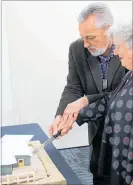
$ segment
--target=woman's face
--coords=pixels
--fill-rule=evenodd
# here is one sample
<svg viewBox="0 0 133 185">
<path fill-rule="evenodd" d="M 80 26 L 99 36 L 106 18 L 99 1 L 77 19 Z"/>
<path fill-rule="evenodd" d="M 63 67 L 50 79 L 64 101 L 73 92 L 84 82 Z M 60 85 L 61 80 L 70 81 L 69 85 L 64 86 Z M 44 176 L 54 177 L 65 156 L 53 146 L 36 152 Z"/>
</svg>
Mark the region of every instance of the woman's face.
<svg viewBox="0 0 133 185">
<path fill-rule="evenodd" d="M 125 42 L 123 41 L 124 42 L 119 42 L 121 41 L 117 38 L 114 38 L 115 49 L 114 53 L 115 55 L 119 55 L 122 65 L 123 66 L 127 68 L 128 69 L 133 71 L 133 60 L 132 53 L 133 55 L 132 51 L 133 52 L 132 48 L 128 48 Z"/>
</svg>

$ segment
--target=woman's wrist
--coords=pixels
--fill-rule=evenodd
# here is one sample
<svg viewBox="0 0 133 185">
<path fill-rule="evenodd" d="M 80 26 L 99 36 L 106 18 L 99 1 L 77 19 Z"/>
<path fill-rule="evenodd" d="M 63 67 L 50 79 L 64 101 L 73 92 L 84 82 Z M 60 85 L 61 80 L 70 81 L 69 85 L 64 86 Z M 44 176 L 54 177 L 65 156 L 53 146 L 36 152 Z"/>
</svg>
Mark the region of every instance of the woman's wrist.
<svg viewBox="0 0 133 185">
<path fill-rule="evenodd" d="M 81 109 L 87 106 L 88 106 L 89 103 L 88 98 L 84 96 L 85 97 L 80 98 L 80 103 Z"/>
</svg>

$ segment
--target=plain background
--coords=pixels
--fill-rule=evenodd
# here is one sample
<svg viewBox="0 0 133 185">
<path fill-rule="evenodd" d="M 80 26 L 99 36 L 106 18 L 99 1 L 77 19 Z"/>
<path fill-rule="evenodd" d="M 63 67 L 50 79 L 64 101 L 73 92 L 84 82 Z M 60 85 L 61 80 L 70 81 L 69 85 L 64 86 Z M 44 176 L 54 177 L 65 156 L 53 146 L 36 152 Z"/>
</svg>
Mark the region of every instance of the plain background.
<svg viewBox="0 0 133 185">
<path fill-rule="evenodd" d="M 13 1 L 2 2 L 2 125 L 9 125 L 33 123 L 38 123 L 48 135 L 48 128 L 54 119 L 54 117 L 60 98 L 61 94 L 66 83 L 66 78 L 68 71 L 68 51 L 70 43 L 79 38 L 77 18 L 81 10 L 87 5 L 91 3 L 91 1 L 38 1 L 19 1 L 21 2 Z M 61 139 L 56 141 L 55 144 L 57 148 L 61 148 L 79 146 L 83 146 L 88 144 L 87 124 L 79 127 L 75 124 L 73 130 L 66 136 Z M 132 1 L 104 1 L 110 8 L 115 18 L 115 22 L 131 19 L 132 15 Z"/>
</svg>

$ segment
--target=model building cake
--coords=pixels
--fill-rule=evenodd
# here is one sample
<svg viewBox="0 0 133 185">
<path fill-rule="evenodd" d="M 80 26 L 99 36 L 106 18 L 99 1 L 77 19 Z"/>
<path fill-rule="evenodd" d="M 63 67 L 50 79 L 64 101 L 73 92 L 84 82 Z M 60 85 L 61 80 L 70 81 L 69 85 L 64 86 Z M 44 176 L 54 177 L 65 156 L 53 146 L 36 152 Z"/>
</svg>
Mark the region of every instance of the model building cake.
<svg viewBox="0 0 133 185">
<path fill-rule="evenodd" d="M 66 185 L 67 184 L 65 179 L 62 175 L 58 170 L 44 149 L 42 148 L 38 150 L 37 154 L 33 155 L 32 151 L 36 148 L 39 148 L 41 144 L 40 143 L 39 141 L 30 141 L 32 137 L 33 136 L 17 136 L 13 136 L 5 135 L 1 140 L 1 150 L 2 148 L 0 159 L 1 159 L 0 163 L 1 169 L 0 173 L 1 177 L 1 183 L 2 185 L 11 184 L 43 184 L 47 185 L 58 184 Z"/>
</svg>

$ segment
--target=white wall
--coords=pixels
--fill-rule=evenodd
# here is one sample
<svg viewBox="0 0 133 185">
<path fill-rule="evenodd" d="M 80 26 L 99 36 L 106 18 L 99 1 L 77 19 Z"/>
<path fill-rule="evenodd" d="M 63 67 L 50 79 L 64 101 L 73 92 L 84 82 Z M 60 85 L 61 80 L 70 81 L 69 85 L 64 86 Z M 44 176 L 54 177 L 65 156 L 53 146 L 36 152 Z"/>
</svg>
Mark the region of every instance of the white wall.
<svg viewBox="0 0 133 185">
<path fill-rule="evenodd" d="M 2 109 L 2 125 L 15 124 L 17 124 L 18 120 L 17 119 L 16 109 L 14 113 L 13 104 L 12 93 L 11 78 L 12 80 L 11 71 L 11 67 L 10 69 L 11 62 L 9 58 L 8 38 L 7 29 L 7 24 L 5 12 L 5 8 L 3 5 L 2 12 L 2 62 L 2 71 L 1 69 L 2 75 Z M 16 116 L 16 120 L 15 118 Z M 15 101 L 14 102 L 15 104 Z"/>
<path fill-rule="evenodd" d="M 2 120 L 2 91 L 0 91 L 0 106 L 1 104 L 0 109 L 0 126 L 2 123 L 1 124 Z M 0 71 L 2 71 L 2 59 L 1 61 L 2 55 L 2 46 L 0 45 Z M 2 90 L 2 75 L 0 75 L 0 87 Z M 2 17 L 0 13 L 0 25 L 2 25 L 1 17 L 2 19 Z M 2 10 L 2 7 L 0 2 L 0 10 Z M 0 37 L 0 43 L 2 42 L 2 38 Z M 0 28 L 0 35 L 1 35 L 2 32 Z"/>
<path fill-rule="evenodd" d="M 5 7 L 6 22 L 5 29 L 8 33 L 4 32 L 4 43 L 5 47 L 3 52 L 5 57 L 3 61 L 4 72 L 9 77 L 4 79 L 5 83 L 5 93 L 7 87 L 8 91 L 4 97 L 4 102 L 3 125 L 12 124 L 24 124 L 34 122 L 39 123 L 46 133 L 50 123 L 53 121 L 62 91 L 66 82 L 69 44 L 79 37 L 77 19 L 78 15 L 82 9 L 92 1 L 81 1 L 67 1 L 59 2 L 49 1 L 50 2 L 44 1 L 21 1 L 19 2 L 15 1 L 9 2 L 3 2 L 3 7 Z M 65 147 L 83 145 L 88 144 L 87 131 L 86 124 L 82 127 L 77 126 L 70 133 L 62 139 L 56 142 L 57 147 Z M 132 13 L 132 9 L 131 2 L 125 1 L 114 2 L 112 1 L 107 1 L 106 4 L 108 4 L 117 21 L 120 19 L 127 19 L 131 17 Z M 9 117 L 9 112 L 12 113 Z"/>
</svg>

